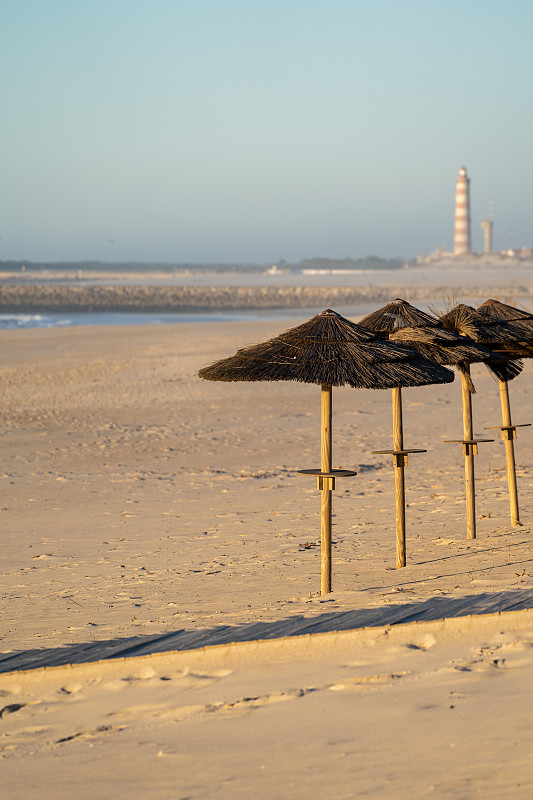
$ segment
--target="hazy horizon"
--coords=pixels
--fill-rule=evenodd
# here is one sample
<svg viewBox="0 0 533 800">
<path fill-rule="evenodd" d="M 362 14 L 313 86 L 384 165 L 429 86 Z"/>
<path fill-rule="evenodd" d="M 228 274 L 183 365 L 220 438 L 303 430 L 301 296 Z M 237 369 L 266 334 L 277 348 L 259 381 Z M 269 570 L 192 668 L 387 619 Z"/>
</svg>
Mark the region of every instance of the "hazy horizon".
<svg viewBox="0 0 533 800">
<path fill-rule="evenodd" d="M 420 0 L 402 4 L 387 0 L 362 5 L 348 0 L 224 0 L 153 0 L 97 0 L 73 4 L 67 0 L 5 0 L 1 38 L 4 163 L 0 212 L 0 260 L 192 263 L 273 263 L 321 256 L 331 258 L 378 256 L 410 259 L 441 247 L 452 249 L 455 179 L 464 164 L 471 179 L 472 249 L 482 250 L 481 221 L 494 201 L 494 249 L 533 245 L 532 170 L 528 143 L 533 112 L 529 103 L 531 6 L 523 0 L 439 4 Z"/>
</svg>

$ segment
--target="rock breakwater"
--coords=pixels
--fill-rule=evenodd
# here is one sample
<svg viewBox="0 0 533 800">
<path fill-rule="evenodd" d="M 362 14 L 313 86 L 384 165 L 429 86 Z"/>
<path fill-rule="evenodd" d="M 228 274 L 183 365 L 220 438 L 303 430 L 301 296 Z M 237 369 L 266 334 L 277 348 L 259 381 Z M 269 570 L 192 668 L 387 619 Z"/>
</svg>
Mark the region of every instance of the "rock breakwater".
<svg viewBox="0 0 533 800">
<path fill-rule="evenodd" d="M 95 311 L 110 312 L 192 312 L 329 307 L 347 306 L 370 303 L 382 304 L 398 296 L 414 301 L 474 297 L 485 297 L 501 294 L 501 289 L 486 287 L 478 292 L 473 287 L 427 286 L 333 287 L 199 287 L 123 286 L 31 285 L 5 285 L 0 287 L 0 311 L 6 313 L 87 312 Z M 531 295 L 530 288 L 520 287 L 519 294 Z"/>
</svg>

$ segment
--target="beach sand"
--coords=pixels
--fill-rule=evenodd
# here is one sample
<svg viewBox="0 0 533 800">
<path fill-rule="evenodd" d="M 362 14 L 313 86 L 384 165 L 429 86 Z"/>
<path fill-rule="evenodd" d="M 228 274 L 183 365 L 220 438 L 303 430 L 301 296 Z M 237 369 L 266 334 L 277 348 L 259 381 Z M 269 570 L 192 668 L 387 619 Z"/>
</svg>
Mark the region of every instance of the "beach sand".
<svg viewBox="0 0 533 800">
<path fill-rule="evenodd" d="M 478 539 L 466 540 L 463 450 L 442 440 L 462 438 L 460 383 L 404 391 L 405 446 L 429 451 L 410 458 L 406 474 L 408 567 L 395 570 L 394 479 L 391 459 L 371 452 L 392 447 L 391 393 L 334 389 L 333 466 L 358 471 L 358 476 L 338 482 L 334 495 L 334 593 L 320 598 L 320 499 L 313 480 L 295 473 L 320 464 L 320 387 L 285 383 L 210 383 L 196 378 L 198 368 L 291 326 L 289 322 L 224 323 L 2 331 L 1 517 L 3 534 L 0 623 L 2 652 L 251 622 L 411 602 L 531 588 L 533 581 L 531 429 L 520 430 L 516 446 L 522 526 L 511 528 L 504 452 L 498 432 L 483 429 L 500 423 L 499 388 L 483 366 L 473 366 L 475 434 L 496 440 L 480 447 L 476 462 Z M 23 706 L 1 717 L 2 776 L 8 797 L 51 797 L 92 796 L 200 798 L 221 797 L 530 797 L 532 789 L 531 737 L 527 699 L 531 681 L 533 622 L 529 611 L 507 615 L 238 646 L 0 677 L 3 707 Z M 529 422 L 533 366 L 526 362 L 523 374 L 509 386 L 515 423 Z"/>
<path fill-rule="evenodd" d="M 0 781 L 9 800 L 113 797 L 122 800 L 129 798 L 320 798 L 456 798 L 530 798 L 533 787 L 532 740 L 529 698 L 533 689 L 533 611 L 452 620 L 228 646 L 197 651 L 42 670 L 3 676 L 1 683 L 6 711 L 1 720 L 3 757 Z"/>
</svg>

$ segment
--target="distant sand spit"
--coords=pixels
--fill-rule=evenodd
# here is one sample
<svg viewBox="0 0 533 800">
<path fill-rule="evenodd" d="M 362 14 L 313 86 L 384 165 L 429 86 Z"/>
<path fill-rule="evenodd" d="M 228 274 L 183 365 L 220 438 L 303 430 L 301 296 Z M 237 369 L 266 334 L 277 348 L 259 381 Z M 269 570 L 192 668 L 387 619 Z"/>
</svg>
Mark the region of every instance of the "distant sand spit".
<svg viewBox="0 0 533 800">
<path fill-rule="evenodd" d="M 397 296 L 406 297 L 412 301 L 440 299 L 444 298 L 501 295 L 502 287 L 486 287 L 478 291 L 471 286 L 410 286 L 401 285 L 351 287 L 341 286 L 274 286 L 240 287 L 179 286 L 175 287 L 155 286 L 133 286 L 10 285 L 0 287 L 0 313 L 69 312 L 100 311 L 105 312 L 193 312 L 266 309 L 289 309 L 348 306 L 369 303 L 382 304 Z M 513 287 L 513 293 L 522 296 L 533 296 L 533 286 Z"/>
</svg>

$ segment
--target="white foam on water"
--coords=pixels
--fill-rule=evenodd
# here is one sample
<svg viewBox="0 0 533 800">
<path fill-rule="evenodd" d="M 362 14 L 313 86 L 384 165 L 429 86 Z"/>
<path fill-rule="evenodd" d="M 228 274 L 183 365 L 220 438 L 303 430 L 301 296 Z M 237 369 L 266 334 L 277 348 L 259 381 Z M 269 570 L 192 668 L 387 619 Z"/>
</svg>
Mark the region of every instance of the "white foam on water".
<svg viewBox="0 0 533 800">
<path fill-rule="evenodd" d="M 61 315 L 23 314 L 0 314 L 0 329 L 15 329 L 38 328 L 65 327 L 74 324 L 72 320 Z"/>
</svg>

